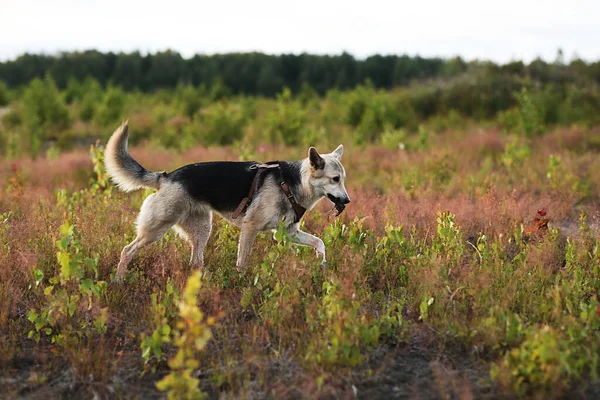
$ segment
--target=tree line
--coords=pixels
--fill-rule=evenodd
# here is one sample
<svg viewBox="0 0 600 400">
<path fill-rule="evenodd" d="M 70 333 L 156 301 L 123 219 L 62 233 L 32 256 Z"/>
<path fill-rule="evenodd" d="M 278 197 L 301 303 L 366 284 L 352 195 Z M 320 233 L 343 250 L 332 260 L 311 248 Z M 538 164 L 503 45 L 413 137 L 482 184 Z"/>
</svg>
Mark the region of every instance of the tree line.
<svg viewBox="0 0 600 400">
<path fill-rule="evenodd" d="M 459 57 L 450 59 L 413 57 L 405 55 L 374 55 L 364 59 L 358 59 L 347 53 L 336 55 L 287 54 L 273 55 L 258 53 L 238 53 L 207 55 L 196 55 L 188 59 L 183 58 L 179 53 L 171 50 L 145 55 L 138 52 L 126 53 L 104 53 L 94 50 L 53 55 L 24 54 L 16 59 L 0 63 L 0 79 L 13 89 L 50 74 L 60 89 L 66 88 L 70 79 L 81 81 L 91 76 L 104 86 L 109 84 L 121 87 L 127 91 L 137 90 L 147 92 L 163 88 L 172 88 L 178 85 L 211 86 L 216 82 L 222 83 L 234 94 L 267 96 L 271 97 L 286 87 L 294 93 L 300 92 L 303 85 L 308 84 L 321 95 L 332 89 L 349 89 L 369 81 L 375 88 L 386 89 L 406 85 L 412 82 L 436 79 L 446 79 L 463 74 L 468 70 L 485 68 L 486 74 L 503 75 L 516 75 L 544 83 L 600 82 L 600 62 L 588 63 L 577 59 L 566 65 L 559 54 L 554 62 L 548 63 L 539 59 L 527 64 L 518 61 L 500 65 L 489 62 L 467 62 Z"/>
</svg>

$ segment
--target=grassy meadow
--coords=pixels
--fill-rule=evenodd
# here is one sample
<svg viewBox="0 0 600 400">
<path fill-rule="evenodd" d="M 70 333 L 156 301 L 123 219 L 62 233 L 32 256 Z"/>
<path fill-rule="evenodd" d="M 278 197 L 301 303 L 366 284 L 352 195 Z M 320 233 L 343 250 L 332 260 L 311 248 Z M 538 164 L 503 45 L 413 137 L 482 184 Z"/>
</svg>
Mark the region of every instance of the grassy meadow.
<svg viewBox="0 0 600 400">
<path fill-rule="evenodd" d="M 579 101 L 574 90 L 561 104 L 549 104 L 548 91 L 525 86 L 511 94 L 515 104 L 479 119 L 440 105 L 430 114 L 421 111 L 441 94 L 426 87 L 381 91 L 367 85 L 319 96 L 306 85 L 298 94 L 285 90 L 273 98 L 230 96 L 217 85 L 209 89 L 183 86 L 147 94 L 100 87 L 96 81 L 74 82 L 60 91 L 48 76 L 19 89 L 5 89 L 5 105 L 0 111 L 0 256 L 0 397 L 5 398 L 388 398 L 595 398 L 600 392 L 598 378 L 600 354 L 600 309 L 597 296 L 600 285 L 600 134 L 598 96 Z M 309 144 L 326 153 L 343 143 L 346 186 L 352 201 L 337 219 L 326 199 L 304 217 L 303 229 L 324 239 L 330 267 L 322 269 L 313 249 L 291 245 L 284 232 L 259 235 L 247 271 L 235 270 L 238 230 L 215 218 L 202 272 L 189 268 L 190 246 L 173 232 L 135 256 L 123 285 L 112 282 L 121 249 L 135 237 L 134 220 L 147 191 L 122 194 L 108 180 L 103 165 L 103 144 L 123 118 L 130 119 L 130 152 L 145 168 L 170 171 L 186 163 L 214 160 L 283 160 L 304 158 Z"/>
</svg>

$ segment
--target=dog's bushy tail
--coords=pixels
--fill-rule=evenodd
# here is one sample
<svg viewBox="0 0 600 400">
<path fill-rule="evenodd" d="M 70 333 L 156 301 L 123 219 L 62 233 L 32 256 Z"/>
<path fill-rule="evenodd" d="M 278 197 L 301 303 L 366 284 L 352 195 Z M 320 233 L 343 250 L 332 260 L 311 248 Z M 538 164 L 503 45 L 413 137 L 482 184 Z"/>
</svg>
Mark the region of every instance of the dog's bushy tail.
<svg viewBox="0 0 600 400">
<path fill-rule="evenodd" d="M 124 122 L 112 135 L 107 144 L 104 156 L 105 160 L 105 164 L 108 174 L 120 189 L 127 192 L 144 188 L 159 189 L 161 173 L 149 171 L 132 158 L 127 149 L 128 135 L 128 123 Z"/>
</svg>

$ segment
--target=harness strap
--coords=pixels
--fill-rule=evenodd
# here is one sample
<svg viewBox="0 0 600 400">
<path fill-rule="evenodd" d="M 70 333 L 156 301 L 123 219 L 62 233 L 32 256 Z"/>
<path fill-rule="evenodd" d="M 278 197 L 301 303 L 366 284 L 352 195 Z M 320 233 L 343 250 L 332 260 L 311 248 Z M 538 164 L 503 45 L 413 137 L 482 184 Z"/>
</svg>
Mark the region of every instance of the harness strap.
<svg viewBox="0 0 600 400">
<path fill-rule="evenodd" d="M 296 217 L 294 222 L 296 223 L 299 222 L 302 217 L 306 211 L 306 209 L 297 203 L 297 202 L 290 189 L 288 184 L 283 181 L 280 184 L 281 187 L 286 196 L 292 205 Z"/>
<path fill-rule="evenodd" d="M 251 184 L 248 196 L 243 199 L 232 214 L 231 218 L 236 219 L 250 204 L 256 191 L 257 183 L 260 177 L 266 170 L 275 168 L 280 169 L 280 164 L 258 164 L 250 167 L 252 169 L 258 169 Z M 298 204 L 290 190 L 289 185 L 282 180 L 280 184 L 284 193 L 290 202 L 295 213 L 295 223 L 299 222 L 306 211 L 305 208 Z"/>
</svg>

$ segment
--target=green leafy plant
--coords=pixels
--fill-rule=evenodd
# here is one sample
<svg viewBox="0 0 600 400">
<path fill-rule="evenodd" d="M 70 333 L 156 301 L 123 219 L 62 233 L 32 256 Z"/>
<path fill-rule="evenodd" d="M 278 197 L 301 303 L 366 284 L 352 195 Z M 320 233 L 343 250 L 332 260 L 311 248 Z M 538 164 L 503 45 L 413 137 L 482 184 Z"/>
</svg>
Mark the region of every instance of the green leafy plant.
<svg viewBox="0 0 600 400">
<path fill-rule="evenodd" d="M 43 80 L 38 78 L 34 79 L 27 87 L 23 95 L 23 106 L 22 108 L 23 120 L 29 132 L 29 142 L 31 154 L 36 155 L 43 145 L 45 140 L 54 135 L 60 134 L 70 126 L 71 121 L 68 110 L 61 97 L 54 81 L 50 75 L 46 75 Z"/>
<path fill-rule="evenodd" d="M 357 299 L 357 295 L 354 291 L 350 296 L 342 291 L 339 281 L 332 279 L 323 282 L 323 293 L 322 302 L 315 319 L 309 316 L 308 322 L 315 335 L 315 341 L 308 346 L 307 358 L 325 366 L 356 366 L 362 359 L 361 350 L 369 346 L 376 345 L 382 335 L 391 336 L 397 333 L 403 324 L 402 315 L 402 304 L 397 302 L 390 305 L 380 318 L 370 318 L 361 308 L 360 303 Z"/>
<path fill-rule="evenodd" d="M 457 225 L 455 215 L 448 211 L 443 212 L 438 211 L 437 218 L 437 235 L 433 240 L 431 248 L 432 252 L 448 260 L 456 260 L 460 258 L 465 251 L 465 245 L 459 226 Z"/>
<path fill-rule="evenodd" d="M 208 342 L 212 337 L 211 327 L 215 325 L 216 321 L 214 317 L 209 317 L 205 319 L 204 314 L 197 305 L 197 297 L 201 287 L 202 277 L 202 271 L 195 271 L 188 280 L 181 298 L 178 304 L 179 316 L 174 328 L 170 331 L 172 343 L 177 347 L 177 354 L 167 362 L 171 372 L 155 385 L 159 390 L 168 392 L 168 399 L 201 399 L 205 397 L 198 387 L 199 382 L 197 378 L 192 377 L 192 372 L 200 366 L 197 356 L 206 346 Z"/>
<path fill-rule="evenodd" d="M 266 121 L 269 138 L 274 142 L 282 142 L 288 145 L 297 145 L 302 143 L 302 135 L 305 130 L 306 118 L 306 113 L 299 101 L 293 99 L 291 92 L 288 88 L 284 88 L 282 92 L 277 95 L 277 101 L 276 106 L 267 116 Z"/>
<path fill-rule="evenodd" d="M 109 87 L 105 92 L 101 102 L 93 113 L 95 122 L 104 127 L 113 125 L 119 122 L 124 116 L 124 112 L 127 100 L 126 94 L 119 87 Z"/>
<path fill-rule="evenodd" d="M 151 296 L 151 304 L 150 313 L 152 317 L 152 325 L 154 329 L 150 336 L 143 333 L 140 336 L 140 344 L 141 354 L 145 364 L 153 363 L 152 370 L 155 371 L 157 365 L 161 364 L 167 360 L 166 356 L 163 350 L 165 344 L 171 343 L 172 321 L 175 315 L 176 307 L 180 300 L 179 293 L 173 284 L 173 281 L 169 279 L 166 284 L 165 291 L 154 292 Z M 164 297 L 159 301 L 159 296 Z"/>
<path fill-rule="evenodd" d="M 520 128 L 525 136 L 530 137 L 544 133 L 545 129 L 544 123 L 542 115 L 543 111 L 537 103 L 535 98 L 529 92 L 526 87 L 522 87 L 521 91 L 515 94 L 519 106 Z"/>
<path fill-rule="evenodd" d="M 96 144 L 90 146 L 90 157 L 92 161 L 95 175 L 90 181 L 89 190 L 95 194 L 102 194 L 106 200 L 111 197 L 112 190 L 114 186 L 110 184 L 110 180 L 105 167 L 104 158 L 104 149 L 98 141 Z"/>
<path fill-rule="evenodd" d="M 222 101 L 204 109 L 196 118 L 206 126 L 206 131 L 202 138 L 205 144 L 210 145 L 229 145 L 242 138 L 247 122 L 247 117 L 242 108 L 236 105 Z"/>
<path fill-rule="evenodd" d="M 38 309 L 29 310 L 28 317 L 29 321 L 34 325 L 34 329 L 29 331 L 29 337 L 39 341 L 43 335 L 49 337 L 51 341 L 59 346 L 75 346 L 84 338 L 90 339 L 97 335 L 103 335 L 106 331 L 107 308 L 100 308 L 99 302 L 101 295 L 106 289 L 106 282 L 98 279 L 97 258 L 84 257 L 81 252 L 81 245 L 77 239 L 73 226 L 66 222 L 60 228 L 61 237 L 56 242 L 57 251 L 56 255 L 59 267 L 57 274 L 48 279 L 49 284 L 44 284 L 44 273 L 38 269 L 34 269 L 35 288 L 41 289 L 44 297 L 44 304 Z"/>
<path fill-rule="evenodd" d="M 529 158 L 531 154 L 531 150 L 527 143 L 520 139 L 516 136 L 513 136 L 511 140 L 505 144 L 504 151 L 502 158 L 502 162 L 506 168 L 509 172 L 513 172 L 520 168 L 524 166 L 524 164 Z"/>
<path fill-rule="evenodd" d="M 588 372 L 593 380 L 598 379 L 599 355 L 599 336 L 597 330 L 600 325 L 596 313 L 598 303 L 594 302 L 589 304 L 582 304 L 579 318 L 569 318 L 569 324 L 557 329 L 549 326 L 529 329 L 523 343 L 519 346 L 509 351 L 504 357 L 501 365 L 496 365 L 491 369 L 492 377 L 499 379 L 505 384 L 511 387 L 518 396 L 526 396 L 534 393 L 559 394 L 568 388 L 566 382 L 580 381 Z"/>
<path fill-rule="evenodd" d="M 0 107 L 6 106 L 10 103 L 10 99 L 8 87 L 4 81 L 0 80 Z"/>
</svg>

